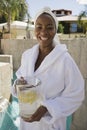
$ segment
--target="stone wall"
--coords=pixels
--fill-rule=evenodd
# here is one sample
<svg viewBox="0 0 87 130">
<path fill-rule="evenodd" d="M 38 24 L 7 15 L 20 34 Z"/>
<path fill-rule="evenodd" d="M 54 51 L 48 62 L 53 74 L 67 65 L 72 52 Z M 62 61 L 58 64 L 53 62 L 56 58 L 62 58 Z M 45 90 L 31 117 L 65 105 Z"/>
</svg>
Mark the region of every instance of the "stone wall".
<svg viewBox="0 0 87 130">
<path fill-rule="evenodd" d="M 10 67 L 11 79 L 13 79 L 13 60 L 12 55 L 8 55 L 4 54 L 6 55 L 1 54 L 0 57 L 0 62 L 7 63 L 9 63 Z"/>
<path fill-rule="evenodd" d="M 3 53 L 8 55 L 12 55 L 13 59 L 13 68 L 15 72 L 19 67 L 21 63 L 21 56 L 24 51 L 29 48 L 33 46 L 36 42 L 36 40 L 31 40 L 33 39 L 28 40 L 24 39 L 19 39 L 21 40 L 17 39 L 13 40 L 12 38 L 12 40 L 6 39 L 2 39 L 1 42 L 1 47 L 3 51 Z"/>
<path fill-rule="evenodd" d="M 13 75 L 13 68 L 12 55 L 0 55 L 0 96 L 4 96 L 3 97 L 0 101 L 0 105 L 2 101 L 3 102 L 4 102 L 3 98 L 5 98 L 9 100 L 10 96 L 10 91 L 12 83 Z"/>
<path fill-rule="evenodd" d="M 10 97 L 10 93 L 11 81 L 11 72 L 10 63 L 0 62 L 0 96 L 4 96 L 3 97 L 8 99 L 8 101 Z"/>
<path fill-rule="evenodd" d="M 71 130 L 87 130 L 87 100 L 86 102 L 87 96 L 87 40 L 85 37 L 84 39 L 80 38 L 75 38 L 77 39 L 73 39 L 63 40 L 62 38 L 61 42 L 62 44 L 66 44 L 69 51 L 69 52 L 72 56 L 76 62 L 84 78 L 85 82 L 85 89 L 86 97 L 84 101 L 82 106 L 74 113 L 76 114 L 73 114 L 72 121 Z M 1 47 L 4 53 L 5 54 L 9 54 L 13 56 L 13 66 L 14 70 L 17 70 L 20 65 L 21 57 L 22 53 L 27 49 L 31 47 L 38 42 L 35 41 L 37 40 L 31 40 L 33 39 L 27 40 L 7 40 L 9 39 L 5 40 L 3 39 L 1 42 Z"/>
</svg>

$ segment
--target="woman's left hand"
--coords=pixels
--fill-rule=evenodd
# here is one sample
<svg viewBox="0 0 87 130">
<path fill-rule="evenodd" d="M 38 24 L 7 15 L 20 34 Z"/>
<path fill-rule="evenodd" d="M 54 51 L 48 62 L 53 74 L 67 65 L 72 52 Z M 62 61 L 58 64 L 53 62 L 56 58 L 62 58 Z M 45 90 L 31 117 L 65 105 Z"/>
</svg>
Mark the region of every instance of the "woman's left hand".
<svg viewBox="0 0 87 130">
<path fill-rule="evenodd" d="M 29 122 L 40 121 L 40 120 L 44 115 L 47 111 L 47 108 L 43 106 L 40 106 L 32 116 L 28 118 L 22 117 L 23 120 L 27 122 Z"/>
</svg>

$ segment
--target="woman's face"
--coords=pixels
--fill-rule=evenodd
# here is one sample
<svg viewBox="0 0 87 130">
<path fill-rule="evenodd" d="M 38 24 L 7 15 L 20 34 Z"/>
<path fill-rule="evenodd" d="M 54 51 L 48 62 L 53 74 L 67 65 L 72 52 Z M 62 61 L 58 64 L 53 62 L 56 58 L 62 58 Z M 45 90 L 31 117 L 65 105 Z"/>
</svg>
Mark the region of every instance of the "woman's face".
<svg viewBox="0 0 87 130">
<path fill-rule="evenodd" d="M 48 14 L 43 14 L 39 16 L 36 21 L 35 28 L 35 35 L 40 45 L 44 47 L 51 45 L 52 45 L 54 36 L 55 36 L 56 30 L 55 23 L 52 17 Z"/>
</svg>

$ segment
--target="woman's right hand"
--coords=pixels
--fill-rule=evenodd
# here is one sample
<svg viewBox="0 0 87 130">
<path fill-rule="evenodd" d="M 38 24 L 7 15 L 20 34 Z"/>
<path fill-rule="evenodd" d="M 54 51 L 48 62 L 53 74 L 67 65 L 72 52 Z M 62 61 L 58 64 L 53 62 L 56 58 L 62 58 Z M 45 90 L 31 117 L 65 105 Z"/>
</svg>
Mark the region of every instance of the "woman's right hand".
<svg viewBox="0 0 87 130">
<path fill-rule="evenodd" d="M 27 84 L 27 81 L 23 78 L 25 77 L 19 77 L 21 78 L 16 80 L 16 85 L 22 85 Z"/>
<path fill-rule="evenodd" d="M 14 83 L 15 91 L 16 94 L 17 92 L 17 85 L 22 85 L 27 84 L 27 81 L 23 78 L 25 77 L 20 77 L 20 79 L 16 79 Z"/>
</svg>

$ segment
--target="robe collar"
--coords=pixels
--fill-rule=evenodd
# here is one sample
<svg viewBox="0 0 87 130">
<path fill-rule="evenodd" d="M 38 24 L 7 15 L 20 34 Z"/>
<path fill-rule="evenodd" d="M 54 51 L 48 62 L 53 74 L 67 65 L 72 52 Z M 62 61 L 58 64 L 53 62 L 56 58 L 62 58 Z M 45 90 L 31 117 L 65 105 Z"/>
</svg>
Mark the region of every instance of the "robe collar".
<svg viewBox="0 0 87 130">
<path fill-rule="evenodd" d="M 39 44 L 35 45 L 32 49 L 32 54 L 30 58 L 29 63 L 30 65 L 29 66 L 30 70 L 29 68 L 30 72 L 28 73 L 31 73 L 32 76 L 35 76 L 41 73 L 42 73 L 48 68 L 57 60 L 58 60 L 59 57 L 67 51 L 66 45 L 62 44 L 55 45 L 54 49 L 46 56 L 36 71 L 34 71 L 35 64 L 38 56 L 39 50 Z"/>
</svg>

